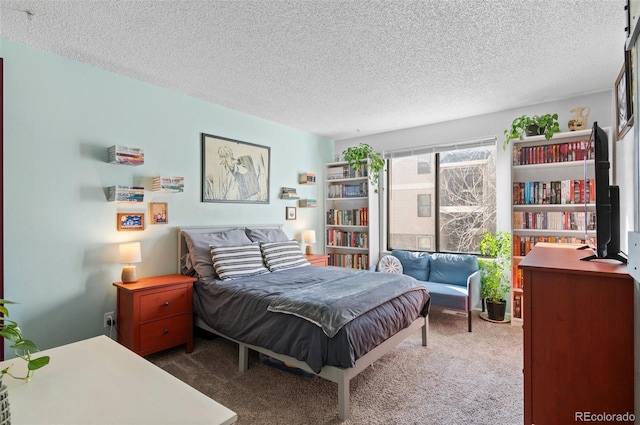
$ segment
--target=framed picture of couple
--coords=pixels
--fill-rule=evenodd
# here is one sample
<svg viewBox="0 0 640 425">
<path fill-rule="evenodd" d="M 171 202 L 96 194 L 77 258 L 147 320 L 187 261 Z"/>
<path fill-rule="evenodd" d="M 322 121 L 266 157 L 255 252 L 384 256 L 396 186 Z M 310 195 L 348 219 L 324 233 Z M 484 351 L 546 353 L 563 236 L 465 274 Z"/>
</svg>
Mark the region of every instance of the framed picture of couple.
<svg viewBox="0 0 640 425">
<path fill-rule="evenodd" d="M 201 139 L 202 161 L 202 202 L 265 203 L 269 203 L 270 147 L 255 144 L 202 133 Z"/>
</svg>

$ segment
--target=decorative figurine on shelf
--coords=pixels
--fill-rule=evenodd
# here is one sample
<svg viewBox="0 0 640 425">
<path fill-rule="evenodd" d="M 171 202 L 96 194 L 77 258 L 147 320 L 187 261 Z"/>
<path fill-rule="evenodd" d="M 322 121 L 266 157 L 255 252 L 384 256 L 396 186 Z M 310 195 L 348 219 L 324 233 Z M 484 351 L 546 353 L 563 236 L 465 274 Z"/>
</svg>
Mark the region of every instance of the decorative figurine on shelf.
<svg viewBox="0 0 640 425">
<path fill-rule="evenodd" d="M 590 112 L 590 107 L 577 107 L 570 110 L 573 115 L 571 119 L 568 122 L 568 127 L 570 131 L 582 130 L 587 128 L 588 117 Z M 586 109 L 586 113 L 582 113 L 585 111 Z"/>
</svg>

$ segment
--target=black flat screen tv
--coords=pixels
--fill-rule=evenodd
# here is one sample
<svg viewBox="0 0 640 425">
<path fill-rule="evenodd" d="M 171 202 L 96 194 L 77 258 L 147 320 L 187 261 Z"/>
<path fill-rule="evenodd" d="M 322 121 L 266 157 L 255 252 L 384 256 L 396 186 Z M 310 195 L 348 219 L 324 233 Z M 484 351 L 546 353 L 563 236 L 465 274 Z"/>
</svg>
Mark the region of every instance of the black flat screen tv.
<svg viewBox="0 0 640 425">
<path fill-rule="evenodd" d="M 609 150 L 607 133 L 594 122 L 590 143 L 594 148 L 595 186 L 596 220 L 596 236 L 595 247 L 593 248 L 594 254 L 581 259 L 587 261 L 601 259 L 616 260 L 627 264 L 627 259 L 620 250 L 620 210 L 619 187 L 610 185 L 609 176 L 610 163 L 608 154 Z"/>
</svg>

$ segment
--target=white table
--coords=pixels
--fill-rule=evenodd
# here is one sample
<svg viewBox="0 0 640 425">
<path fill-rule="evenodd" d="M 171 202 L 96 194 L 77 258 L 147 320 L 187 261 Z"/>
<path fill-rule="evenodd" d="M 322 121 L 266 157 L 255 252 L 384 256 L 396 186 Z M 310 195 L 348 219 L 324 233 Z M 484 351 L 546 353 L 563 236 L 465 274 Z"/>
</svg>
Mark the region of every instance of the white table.
<svg viewBox="0 0 640 425">
<path fill-rule="evenodd" d="M 93 338 L 36 353 L 36 357 L 47 355 L 51 357 L 50 364 L 36 371 L 29 384 L 5 375 L 2 381 L 8 388 L 12 424 L 116 424 L 120 425 L 139 424 L 212 424 L 223 425 L 235 423 L 237 419 L 236 413 L 213 400 L 104 335 Z M 26 363 L 20 359 L 12 359 L 0 363 L 0 369 L 13 362 L 12 370 L 20 377 L 26 369 Z"/>
</svg>

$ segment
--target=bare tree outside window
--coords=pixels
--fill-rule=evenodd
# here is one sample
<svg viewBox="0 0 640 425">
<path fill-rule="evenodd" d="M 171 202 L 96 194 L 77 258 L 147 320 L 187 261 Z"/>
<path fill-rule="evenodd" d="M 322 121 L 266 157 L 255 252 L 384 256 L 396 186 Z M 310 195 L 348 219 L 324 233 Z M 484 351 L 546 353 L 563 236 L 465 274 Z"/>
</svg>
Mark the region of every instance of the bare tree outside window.
<svg viewBox="0 0 640 425">
<path fill-rule="evenodd" d="M 439 251 L 477 253 L 479 249 L 479 239 L 484 231 L 495 232 L 496 226 L 495 146 L 487 147 L 460 149 L 434 154 L 431 161 L 425 161 L 424 155 L 390 159 L 389 168 L 389 207 L 388 226 L 389 248 L 421 250 L 417 243 L 418 237 L 433 235 L 437 245 L 430 250 Z M 424 214 L 427 200 L 431 209 L 433 196 L 437 194 L 438 198 L 436 213 L 438 225 L 436 229 L 436 217 Z M 420 172 L 425 170 L 417 164 L 438 163 L 437 173 L 424 174 Z M 414 208 L 409 208 L 412 202 L 416 202 Z M 417 166 L 411 167 L 411 162 Z"/>
</svg>

